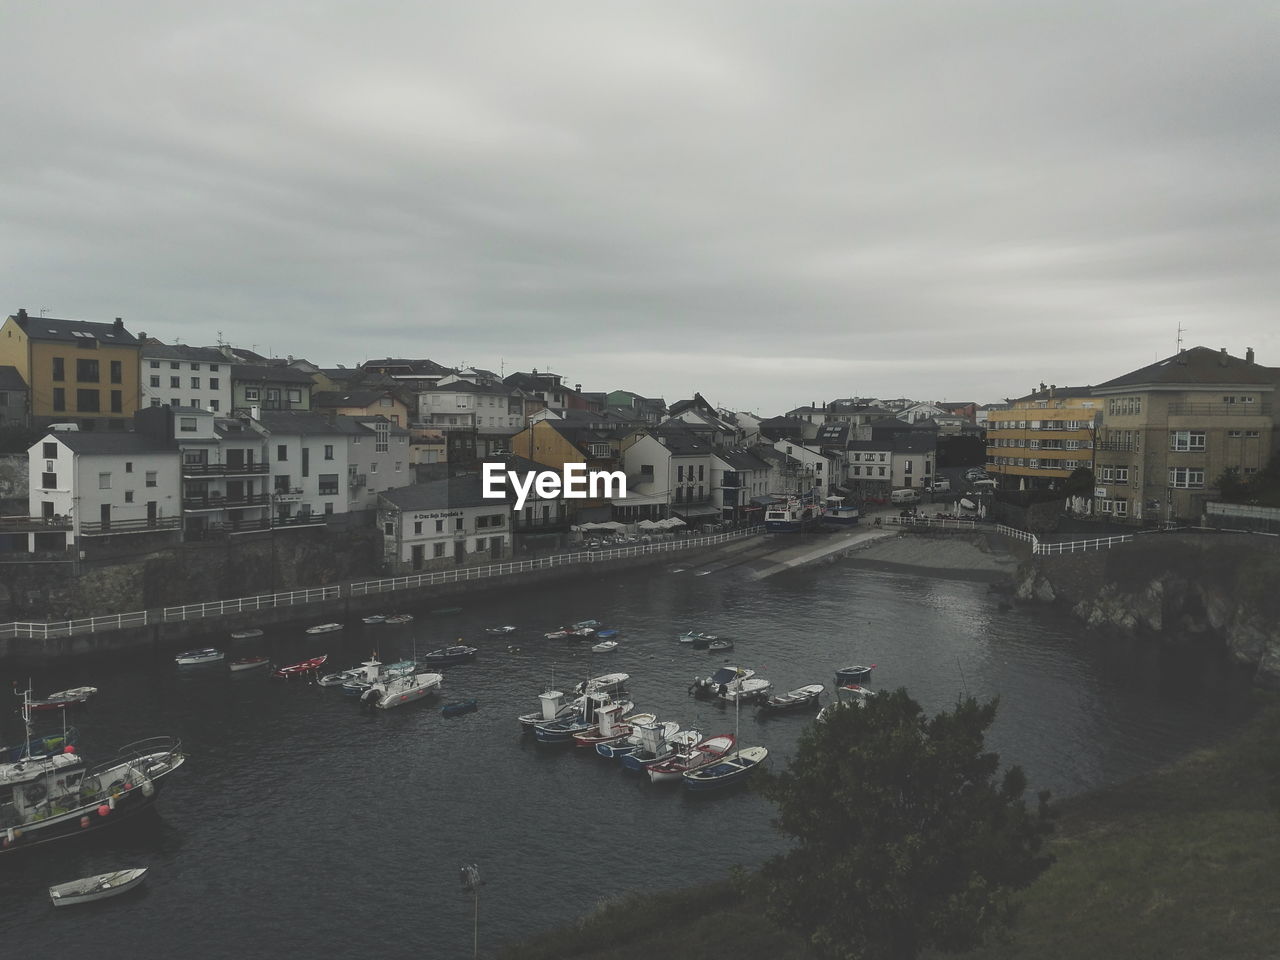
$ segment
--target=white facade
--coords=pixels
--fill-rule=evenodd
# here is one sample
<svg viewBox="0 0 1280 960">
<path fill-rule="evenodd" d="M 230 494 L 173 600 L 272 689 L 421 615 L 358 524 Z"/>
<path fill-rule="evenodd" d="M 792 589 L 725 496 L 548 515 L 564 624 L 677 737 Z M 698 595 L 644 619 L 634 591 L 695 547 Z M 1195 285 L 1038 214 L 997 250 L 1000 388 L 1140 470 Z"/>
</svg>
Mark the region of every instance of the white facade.
<svg viewBox="0 0 1280 960">
<path fill-rule="evenodd" d="M 491 387 L 477 386 L 467 381 L 455 380 L 449 385 L 439 385 L 434 389 L 418 393 L 418 417 L 420 423 L 438 429 L 474 428 L 481 432 L 490 429 L 522 429 L 525 425 L 523 400 L 508 388 L 500 385 Z"/>
<path fill-rule="evenodd" d="M 894 489 L 922 486 L 933 478 L 935 471 L 935 451 L 912 451 L 908 452 L 896 451 L 893 455 L 893 485 Z"/>
<path fill-rule="evenodd" d="M 415 482 L 415 473 L 412 466 L 408 433 L 392 424 L 361 420 L 360 425 L 365 431 L 348 434 L 346 445 L 346 460 L 348 509 L 352 511 L 377 509 L 378 494 L 387 490 L 408 486 Z"/>
<path fill-rule="evenodd" d="M 846 476 L 849 481 L 865 485 L 876 483 L 891 485 L 893 481 L 893 447 L 891 442 L 885 442 L 883 447 L 875 449 L 855 449 L 848 451 Z"/>
<path fill-rule="evenodd" d="M 674 482 L 671 451 L 650 434 L 644 433 L 621 453 L 621 467 L 627 477 L 627 497 L 613 499 L 616 519 L 627 521 L 664 518 L 672 497 Z"/>
<path fill-rule="evenodd" d="M 142 346 L 140 374 L 143 406 L 167 406 L 200 408 L 230 416 L 232 406 L 231 367 L 225 359 L 216 359 L 218 351 L 195 348 L 184 352 L 182 348 L 151 344 Z M 180 358 L 169 354 L 187 352 L 192 359 Z"/>
<path fill-rule="evenodd" d="M 837 483 L 842 479 L 832 465 L 834 461 L 820 450 L 787 440 L 777 440 L 773 445 L 775 450 L 785 454 L 797 463 L 783 478 L 785 489 L 772 492 L 790 494 L 804 494 L 814 490 L 821 494 L 825 492 L 829 484 Z"/>
</svg>

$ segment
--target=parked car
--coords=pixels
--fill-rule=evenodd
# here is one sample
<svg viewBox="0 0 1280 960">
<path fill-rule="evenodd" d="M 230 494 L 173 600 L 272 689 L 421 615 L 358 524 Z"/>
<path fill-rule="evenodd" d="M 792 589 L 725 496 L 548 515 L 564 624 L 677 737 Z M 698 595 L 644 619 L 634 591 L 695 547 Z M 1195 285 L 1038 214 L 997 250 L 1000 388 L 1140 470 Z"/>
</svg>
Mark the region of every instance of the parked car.
<svg viewBox="0 0 1280 960">
<path fill-rule="evenodd" d="M 989 476 L 983 468 L 975 467 L 967 470 L 964 475 L 964 479 L 971 481 L 979 479 L 985 479 Z"/>
</svg>

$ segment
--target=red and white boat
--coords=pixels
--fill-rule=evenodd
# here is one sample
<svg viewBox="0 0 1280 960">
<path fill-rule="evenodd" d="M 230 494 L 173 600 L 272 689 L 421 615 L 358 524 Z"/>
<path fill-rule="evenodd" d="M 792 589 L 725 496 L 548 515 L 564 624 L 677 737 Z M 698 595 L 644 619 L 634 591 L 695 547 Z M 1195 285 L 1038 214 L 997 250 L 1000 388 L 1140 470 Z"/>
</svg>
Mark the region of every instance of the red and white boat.
<svg viewBox="0 0 1280 960">
<path fill-rule="evenodd" d="M 29 701 L 29 709 L 35 711 L 45 711 L 65 708 L 85 703 L 92 696 L 99 691 L 96 687 L 85 686 L 59 691 L 49 694 L 46 698 Z"/>
<path fill-rule="evenodd" d="M 597 711 L 597 724 L 572 736 L 575 745 L 581 747 L 592 747 L 601 743 L 612 743 L 624 740 L 631 736 L 637 724 L 654 722 L 656 717 L 651 713 L 623 716 L 633 706 L 629 702 L 617 701 Z"/>
<path fill-rule="evenodd" d="M 684 773 L 691 771 L 722 758 L 735 748 L 736 738 L 732 735 L 720 735 L 702 741 L 695 746 L 679 751 L 673 757 L 646 768 L 651 782 L 659 782 L 680 781 Z"/>
<path fill-rule="evenodd" d="M 327 660 L 327 654 L 297 663 L 276 668 L 271 675 L 274 679 L 289 679 L 295 676 L 304 676 L 318 670 Z"/>
<path fill-rule="evenodd" d="M 234 659 L 229 664 L 230 671 L 235 672 L 244 671 L 268 665 L 269 659 L 264 656 Z"/>
</svg>

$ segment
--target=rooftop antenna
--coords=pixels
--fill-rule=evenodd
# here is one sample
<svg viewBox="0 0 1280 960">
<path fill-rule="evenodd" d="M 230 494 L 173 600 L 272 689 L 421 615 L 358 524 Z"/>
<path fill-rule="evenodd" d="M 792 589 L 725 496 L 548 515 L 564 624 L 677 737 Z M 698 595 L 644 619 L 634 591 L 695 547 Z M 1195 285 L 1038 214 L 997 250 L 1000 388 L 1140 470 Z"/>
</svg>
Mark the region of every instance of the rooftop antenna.
<svg viewBox="0 0 1280 960">
<path fill-rule="evenodd" d="M 51 312 L 51 308 L 47 307 L 42 307 L 40 310 L 40 316 L 43 318 L 47 313 Z"/>
<path fill-rule="evenodd" d="M 1179 321 L 1177 328 L 1177 352 L 1181 352 L 1182 348 L 1184 328 Z"/>
</svg>

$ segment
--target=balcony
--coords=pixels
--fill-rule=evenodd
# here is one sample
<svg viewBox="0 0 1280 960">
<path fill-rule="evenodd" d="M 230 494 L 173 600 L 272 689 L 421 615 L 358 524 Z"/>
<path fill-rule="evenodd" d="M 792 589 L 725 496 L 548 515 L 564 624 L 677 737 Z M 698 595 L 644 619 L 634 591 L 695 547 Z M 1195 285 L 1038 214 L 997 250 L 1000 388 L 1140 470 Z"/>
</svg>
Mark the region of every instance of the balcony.
<svg viewBox="0 0 1280 960">
<path fill-rule="evenodd" d="M 298 487 L 292 487 L 288 488 L 278 488 L 273 491 L 272 498 L 276 503 L 291 503 L 301 501 L 303 494 L 302 488 Z"/>
<path fill-rule="evenodd" d="M 1271 403 L 1231 403 L 1209 402 L 1170 402 L 1167 408 L 1168 417 L 1250 417 L 1271 416 L 1272 407 Z"/>
<path fill-rule="evenodd" d="M 251 476 L 267 474 L 269 470 L 269 464 L 264 462 L 238 465 L 218 464 L 183 464 L 182 469 L 183 476 L 196 478 L 207 477 L 242 476 Z"/>
<path fill-rule="evenodd" d="M 9 516 L 0 518 L 0 533 L 17 533 L 40 532 L 62 530 L 69 530 L 72 526 L 70 519 L 65 516 L 41 517 Z"/>
<path fill-rule="evenodd" d="M 270 505 L 271 499 L 267 494 L 245 494 L 237 496 L 226 496 L 215 494 L 211 494 L 207 496 L 184 497 L 182 503 L 184 511 L 217 510 L 228 508 L 233 508 Z"/>
<path fill-rule="evenodd" d="M 1116 441 L 1107 440 L 1095 442 L 1094 449 L 1101 452 L 1139 452 L 1140 447 L 1138 441 Z"/>
<path fill-rule="evenodd" d="M 280 529 L 292 529 L 325 525 L 327 521 L 327 514 L 305 514 L 294 517 L 284 518 L 277 517 L 249 520 L 216 522 L 208 525 L 203 531 L 204 535 L 215 535 L 228 536 L 270 531 Z"/>
<path fill-rule="evenodd" d="M 118 534 L 143 533 L 177 529 L 181 523 L 181 517 L 163 517 L 152 519 L 112 520 L 105 522 L 81 522 L 79 531 L 81 536 L 102 536 Z"/>
<path fill-rule="evenodd" d="M 567 529 L 570 521 L 567 517 L 539 517 L 527 518 L 519 517 L 514 518 L 513 528 L 518 532 L 550 532 Z"/>
</svg>

